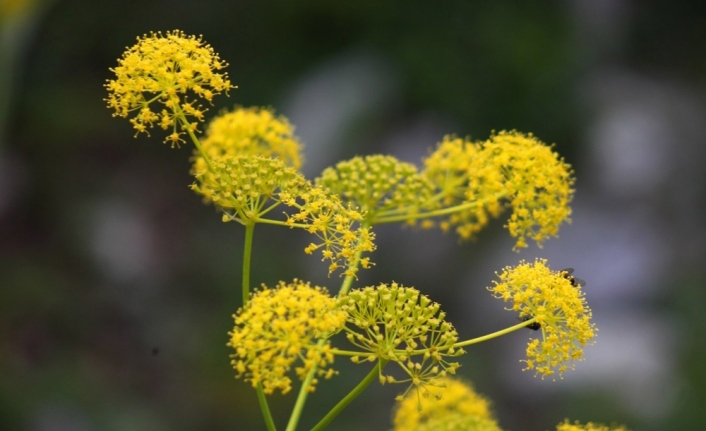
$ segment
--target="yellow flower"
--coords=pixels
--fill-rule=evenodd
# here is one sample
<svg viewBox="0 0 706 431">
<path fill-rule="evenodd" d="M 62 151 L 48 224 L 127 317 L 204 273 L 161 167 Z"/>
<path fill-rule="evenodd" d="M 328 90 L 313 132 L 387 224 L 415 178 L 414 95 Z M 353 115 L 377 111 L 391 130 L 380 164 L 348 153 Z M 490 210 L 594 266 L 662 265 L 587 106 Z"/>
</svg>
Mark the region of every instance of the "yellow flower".
<svg viewBox="0 0 706 431">
<path fill-rule="evenodd" d="M 138 133 L 145 132 L 156 123 L 165 130 L 172 128 L 172 133 L 164 140 L 178 146 L 181 141 L 181 132 L 195 132 L 198 122 L 203 121 L 204 109 L 193 100 L 198 97 L 204 99 L 210 103 L 213 96 L 234 88 L 225 73 L 217 72 L 227 66 L 214 51 L 212 47 L 202 41 L 201 37 L 189 36 L 178 30 L 164 34 L 160 33 L 153 33 L 139 37 L 137 44 L 129 48 L 118 61 L 118 66 L 110 70 L 115 73 L 116 79 L 108 80 L 106 85 L 109 95 L 106 100 L 109 107 L 115 110 L 114 115 L 126 118 L 132 114 L 130 121 Z M 154 108 L 153 103 L 161 104 L 161 108 Z"/>
<path fill-rule="evenodd" d="M 513 211 L 506 226 L 513 237 L 517 238 L 516 249 L 527 247 L 527 237 L 540 244 L 547 238 L 557 235 L 559 226 L 563 221 L 568 220 L 571 213 L 570 203 L 573 197 L 573 180 L 571 168 L 549 147 L 530 134 L 526 135 L 514 131 L 508 132 L 503 131 L 481 144 L 478 152 L 469 166 L 470 180 L 468 195 L 469 201 L 491 198 L 491 213 L 493 213 L 493 196 L 506 200 Z"/>
<path fill-rule="evenodd" d="M 496 298 L 512 302 L 511 310 L 519 312 L 520 318 L 527 319 L 535 318 L 541 332 L 541 339 L 531 339 L 527 348 L 526 368 L 544 376 L 560 376 L 569 368 L 574 369 L 573 361 L 581 360 L 584 346 L 592 343 L 596 333 L 595 325 L 591 321 L 592 315 L 580 286 L 571 279 L 565 271 L 552 271 L 546 264 L 546 259 L 537 259 L 533 264 L 522 261 L 515 267 L 506 267 L 499 276 L 501 282 L 494 282 L 494 286 L 488 288 Z"/>
<path fill-rule="evenodd" d="M 436 150 L 424 161 L 425 168 L 421 174 L 427 177 L 439 190 L 443 197 L 440 203 L 445 208 L 462 205 L 468 203 L 476 203 L 464 209 L 454 212 L 438 224 L 442 230 L 447 231 L 454 226 L 458 235 L 465 239 L 470 239 L 487 225 L 491 218 L 499 216 L 503 209 L 498 195 L 491 193 L 484 193 L 476 192 L 471 196 L 469 192 L 471 178 L 476 173 L 470 168 L 481 149 L 480 144 L 453 136 L 446 136 L 437 146 Z M 433 227 L 436 223 L 428 223 L 426 227 Z"/>
<path fill-rule="evenodd" d="M 508 132 L 502 131 L 484 142 L 478 142 L 447 136 L 425 162 L 425 170 L 421 173 L 441 190 L 443 207 L 461 207 L 438 224 L 444 231 L 453 227 L 462 239 L 471 239 L 493 218 L 498 217 L 505 208 L 512 207 L 512 213 L 506 225 L 511 235 L 517 239 L 515 249 L 526 247 L 528 238 L 540 244 L 548 238 L 557 234 L 559 226 L 564 220 L 568 221 L 572 210 L 569 206 L 573 196 L 573 180 L 571 168 L 552 149 L 531 135 L 525 135 L 514 131 Z"/>
<path fill-rule="evenodd" d="M 324 288 L 315 287 L 295 279 L 292 283 L 281 282 L 272 290 L 263 285 L 263 289 L 252 294 L 249 302 L 234 315 L 235 327 L 230 334 L 230 341 L 226 344 L 235 349 L 231 363 L 237 372 L 237 377 L 244 376 L 255 388 L 260 382 L 265 393 L 270 394 L 279 389 L 284 395 L 291 390 L 291 380 L 287 373 L 298 360 L 301 364 L 294 370 L 302 381 L 312 368 L 318 367 L 317 373 L 321 376 L 331 377 L 334 373 L 328 366 L 334 359 L 328 340 L 322 347 L 317 345 L 317 339 L 326 339 L 344 326 L 346 317 L 343 311 L 336 309 L 336 299 L 331 297 Z M 314 380 L 309 390 L 313 390 Z"/>
<path fill-rule="evenodd" d="M 374 224 L 376 215 L 388 211 L 403 210 L 405 214 L 416 214 L 420 208 L 429 203 L 433 195 L 434 189 L 432 184 L 417 172 L 416 166 L 408 163 L 402 162 L 391 156 L 379 155 L 373 155 L 364 157 L 356 157 L 347 161 L 340 162 L 334 167 L 327 168 L 316 182 L 340 195 L 343 200 L 366 214 L 366 219 Z"/>
<path fill-rule="evenodd" d="M 296 169 L 285 166 L 283 160 L 254 155 L 236 156 L 225 155 L 212 162 L 213 170 L 201 164 L 195 171 L 196 182 L 191 188 L 203 196 L 207 202 L 212 202 L 224 210 L 224 221 L 234 220 L 244 224 L 249 221 L 262 222 L 266 214 L 283 204 L 292 208 L 296 211 L 287 216 L 287 220 L 280 222 L 292 227 L 304 229 L 318 238 L 303 250 L 310 255 L 319 249 L 323 260 L 329 261 L 329 273 L 343 268 L 345 275 L 356 275 L 357 267 L 354 263 L 363 253 L 375 251 L 374 234 L 369 227 L 361 225 L 362 217 L 361 213 L 344 206 L 336 194 L 308 182 Z M 360 259 L 360 266 L 367 269 L 372 264 L 368 257 Z"/>
<path fill-rule="evenodd" d="M 207 155 L 214 161 L 225 155 L 229 156 L 256 155 L 281 159 L 285 165 L 298 169 L 302 164 L 301 145 L 297 137 L 293 134 L 294 128 L 284 116 L 275 116 L 273 109 L 255 107 L 251 108 L 236 107 L 233 112 L 224 112 L 212 120 L 208 126 L 205 137 L 202 141 L 202 146 Z M 198 152 L 195 156 L 195 164 L 204 163 Z"/>
<path fill-rule="evenodd" d="M 203 196 L 207 202 L 212 202 L 225 210 L 234 210 L 233 218 L 241 220 L 255 220 L 266 212 L 272 204 L 281 202 L 280 196 L 297 196 L 310 188 L 308 181 L 294 168 L 287 167 L 281 159 L 277 159 L 255 155 L 233 156 L 227 155 L 212 160 L 213 172 L 204 164 L 197 164 L 194 174 L 197 182 L 191 188 Z"/>
<path fill-rule="evenodd" d="M 471 385 L 462 381 L 446 377 L 438 380 L 436 385 L 441 388 L 436 397 L 430 397 L 422 403 L 417 393 L 408 393 L 400 402 L 393 417 L 394 431 L 450 430 L 459 431 L 471 431 L 500 430 L 490 410 L 490 402 L 484 397 L 475 392 Z"/>
<path fill-rule="evenodd" d="M 409 288 L 393 283 L 353 290 L 339 300 L 339 308 L 346 312 L 349 325 L 345 327 L 347 339 L 356 346 L 367 352 L 358 357 L 352 357 L 354 362 L 382 359 L 396 362 L 409 375 L 408 379 L 397 381 L 391 376 L 381 376 L 381 383 L 403 383 L 408 382 L 418 390 L 422 388 L 424 395 L 429 392 L 427 385 L 435 386 L 437 380 L 449 374 L 454 374 L 460 363 L 448 362 L 448 357 L 456 357 L 466 352 L 462 349 L 454 348 L 458 335 L 451 323 L 444 321 L 445 313 L 440 310 L 440 306 L 414 288 Z"/>
<path fill-rule="evenodd" d="M 601 424 L 596 424 L 589 422 L 585 424 L 581 424 L 577 421 L 573 424 L 570 423 L 568 419 L 562 423 L 557 425 L 557 431 L 629 431 L 625 426 L 621 425 L 614 425 L 608 426 Z"/>
<path fill-rule="evenodd" d="M 495 420 L 476 417 L 474 416 L 464 416 L 458 413 L 454 413 L 441 417 L 432 419 L 410 430 L 415 431 L 501 431 L 501 429 Z"/>
<path fill-rule="evenodd" d="M 337 195 L 319 186 L 313 186 L 298 195 L 291 195 L 288 199 L 282 198 L 284 203 L 296 208 L 300 211 L 289 216 L 287 222 L 291 227 L 300 226 L 317 237 L 318 241 L 310 243 L 304 250 L 308 255 L 320 249 L 323 260 L 329 260 L 329 274 L 344 266 L 345 276 L 355 276 L 357 272 L 356 260 L 365 252 L 371 252 L 375 250 L 374 235 L 370 228 L 361 224 L 363 216 L 360 212 L 343 205 Z M 368 258 L 364 258 L 360 261 L 362 268 L 368 268 L 371 264 Z"/>
</svg>

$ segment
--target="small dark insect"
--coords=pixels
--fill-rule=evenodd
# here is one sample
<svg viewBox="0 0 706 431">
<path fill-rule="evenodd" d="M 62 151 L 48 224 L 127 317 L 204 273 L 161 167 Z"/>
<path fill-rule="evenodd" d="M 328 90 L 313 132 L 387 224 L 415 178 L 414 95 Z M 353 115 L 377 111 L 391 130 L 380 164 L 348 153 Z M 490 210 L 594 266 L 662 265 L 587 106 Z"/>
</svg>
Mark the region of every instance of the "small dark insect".
<svg viewBox="0 0 706 431">
<path fill-rule="evenodd" d="M 530 329 L 535 331 L 540 329 L 541 328 L 541 324 L 537 322 L 535 322 L 526 326 L 526 328 Z M 531 319 L 533 317 L 527 316 L 524 317 L 519 320 L 525 322 Z"/>
<path fill-rule="evenodd" d="M 151 351 L 151 355 L 154 356 L 158 356 L 160 352 L 160 349 L 157 347 L 153 347 Z"/>
<path fill-rule="evenodd" d="M 559 271 L 563 277 L 570 281 L 571 285 L 575 287 L 581 286 L 585 286 L 586 284 L 584 280 L 577 278 L 572 275 L 574 271 L 574 268 L 566 268 Z"/>
</svg>

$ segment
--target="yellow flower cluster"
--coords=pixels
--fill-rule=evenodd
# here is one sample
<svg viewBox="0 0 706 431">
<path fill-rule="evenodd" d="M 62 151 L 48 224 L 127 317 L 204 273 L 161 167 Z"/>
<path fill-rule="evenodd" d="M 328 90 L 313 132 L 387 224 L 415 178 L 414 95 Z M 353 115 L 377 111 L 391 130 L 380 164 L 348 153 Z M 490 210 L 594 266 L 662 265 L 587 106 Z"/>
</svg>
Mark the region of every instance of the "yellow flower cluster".
<svg viewBox="0 0 706 431">
<path fill-rule="evenodd" d="M 573 196 L 571 169 L 552 149 L 530 134 L 526 135 L 514 132 L 501 132 L 483 143 L 470 166 L 472 173 L 469 190 L 469 199 L 476 199 L 488 196 L 504 196 L 513 210 L 507 225 L 510 234 L 517 239 L 516 248 L 527 247 L 527 237 L 541 245 L 542 241 L 557 234 L 559 225 L 571 215 L 569 204 Z"/>
<path fill-rule="evenodd" d="M 284 203 L 297 208 L 299 212 L 288 216 L 287 223 L 293 227 L 302 227 L 318 238 L 318 242 L 313 242 L 304 249 L 307 254 L 311 254 L 317 250 L 321 250 L 322 258 L 331 262 L 329 266 L 329 274 L 345 265 L 344 276 L 355 276 L 358 270 L 356 262 L 364 252 L 371 252 L 375 250 L 374 235 L 370 228 L 361 224 L 363 217 L 360 212 L 349 208 L 343 205 L 337 195 L 318 186 L 313 186 L 298 195 L 281 193 L 280 197 Z M 360 265 L 364 268 L 368 268 L 371 264 L 368 257 L 360 259 Z"/>
<path fill-rule="evenodd" d="M 233 216 L 241 221 L 256 219 L 270 210 L 269 206 L 279 204 L 279 195 L 296 196 L 309 187 L 309 183 L 296 169 L 285 166 L 283 160 L 254 155 L 247 156 L 223 156 L 213 160 L 213 172 L 204 164 L 197 164 L 194 169 L 194 174 L 197 182 L 191 188 L 203 196 L 207 202 L 212 202 L 223 209 L 236 211 Z"/>
<path fill-rule="evenodd" d="M 465 239 L 471 238 L 486 225 L 491 217 L 497 217 L 505 207 L 511 207 L 513 211 L 506 226 L 513 237 L 517 238 L 515 249 L 526 247 L 528 238 L 540 244 L 548 238 L 557 234 L 559 225 L 571 215 L 569 204 L 573 196 L 573 181 L 571 168 L 549 147 L 530 134 L 526 135 L 513 131 L 502 131 L 484 142 L 476 143 L 453 137 L 446 137 L 425 162 L 424 174 L 440 189 L 444 197 L 444 207 L 460 205 L 460 209 L 439 225 L 445 230 L 454 226 L 458 234 Z"/>
<path fill-rule="evenodd" d="M 374 155 L 363 157 L 356 157 L 350 160 L 339 162 L 335 167 L 327 168 L 316 182 L 340 195 L 344 201 L 366 213 L 366 218 L 370 223 L 374 224 L 376 216 L 382 213 L 403 210 L 405 214 L 416 214 L 422 205 L 430 203 L 434 190 L 433 185 L 417 172 L 416 166 L 408 163 L 402 162 L 391 156 L 379 155 Z"/>
<path fill-rule="evenodd" d="M 317 345 L 317 339 L 324 339 L 341 330 L 345 323 L 346 317 L 344 312 L 336 308 L 336 299 L 332 298 L 324 288 L 314 287 L 295 279 L 292 283 L 280 282 L 277 287 L 270 289 L 263 285 L 263 289 L 252 294 L 249 302 L 234 315 L 235 325 L 227 345 L 235 349 L 235 354 L 231 355 L 231 363 L 237 372 L 237 377 L 243 376 L 255 387 L 261 383 L 265 393 L 270 394 L 279 389 L 284 395 L 291 390 L 291 380 L 287 373 L 297 360 L 301 360 L 301 365 L 295 368 L 296 373 L 302 381 L 313 367 L 317 367 L 318 376 L 332 377 L 335 373 L 332 368 L 327 368 L 334 358 L 328 341 L 321 346 Z M 312 391 L 317 379 L 313 379 L 309 389 Z"/>
<path fill-rule="evenodd" d="M 428 385 L 434 386 L 437 379 L 444 377 L 449 373 L 453 375 L 460 364 L 446 361 L 448 357 L 456 357 L 466 352 L 462 349 L 453 348 L 459 336 L 451 323 L 444 321 L 445 313 L 440 311 L 440 306 L 414 288 L 409 288 L 393 283 L 353 290 L 339 300 L 339 308 L 347 314 L 347 320 L 352 328 L 347 325 L 345 329 L 347 338 L 351 343 L 369 353 L 351 358 L 356 362 L 380 359 L 395 361 L 409 375 L 409 379 L 397 381 L 391 376 L 381 376 L 381 381 L 391 383 L 411 383 L 410 387 L 421 388 L 424 395 L 429 393 Z"/>
<path fill-rule="evenodd" d="M 217 72 L 228 66 L 214 51 L 212 47 L 202 41 L 201 37 L 189 36 L 178 30 L 164 34 L 152 33 L 139 38 L 137 44 L 129 48 L 118 61 L 118 66 L 110 70 L 115 73 L 116 79 L 108 80 L 106 86 L 110 95 L 106 99 L 109 107 L 115 110 L 114 115 L 126 118 L 134 113 L 130 121 L 138 133 L 145 132 L 156 123 L 165 130 L 172 128 L 172 133 L 165 140 L 174 146 L 182 142 L 180 130 L 190 132 L 195 131 L 199 122 L 203 120 L 205 109 L 193 101 L 196 97 L 211 101 L 214 96 L 233 88 L 226 73 Z M 162 109 L 154 109 L 151 105 L 156 102 L 162 105 Z"/>
<path fill-rule="evenodd" d="M 201 143 L 204 151 L 211 160 L 216 161 L 224 156 L 257 155 L 282 159 L 285 165 L 298 169 L 302 164 L 302 145 L 294 134 L 294 128 L 284 116 L 276 116 L 272 109 L 255 107 L 249 108 L 236 107 L 232 112 L 223 112 L 209 123 L 205 136 Z M 206 166 L 198 151 L 195 155 L 195 166 L 197 170 L 200 165 Z"/>
<path fill-rule="evenodd" d="M 470 195 L 470 181 L 474 174 L 470 167 L 480 151 L 480 145 L 474 143 L 467 139 L 463 139 L 452 136 L 446 136 L 438 145 L 436 150 L 423 162 L 425 167 L 422 172 L 440 191 L 443 198 L 440 202 L 441 206 L 445 208 L 464 205 L 463 209 L 453 212 L 447 219 L 438 223 L 442 230 L 447 231 L 454 225 L 458 235 L 465 239 L 470 239 L 487 225 L 491 218 L 499 216 L 503 208 L 497 195 L 491 193 Z M 425 223 L 424 227 L 432 227 L 435 223 Z"/>
<path fill-rule="evenodd" d="M 592 344 L 596 333 L 595 325 L 591 321 L 592 313 L 587 305 L 580 285 L 572 281 L 565 271 L 552 271 L 546 264 L 546 260 L 538 259 L 533 263 L 522 262 L 516 267 L 506 267 L 499 276 L 501 282 L 494 282 L 494 286 L 488 288 L 496 298 L 512 302 L 512 310 L 519 312 L 519 317 L 525 319 L 536 318 L 536 323 L 540 326 L 542 339 L 531 339 L 526 350 L 527 357 L 526 368 L 544 376 L 560 376 L 569 368 L 573 368 L 573 362 L 582 358 L 584 345 Z"/>
<path fill-rule="evenodd" d="M 438 380 L 437 385 L 443 390 L 439 395 L 422 402 L 417 393 L 408 393 L 400 402 L 393 417 L 394 431 L 423 431 L 427 430 L 480 431 L 500 431 L 496 421 L 490 410 L 490 402 L 484 397 L 475 392 L 471 385 L 456 379 L 446 377 Z"/>
<path fill-rule="evenodd" d="M 621 425 L 614 425 L 608 426 L 601 424 L 596 424 L 589 422 L 585 424 L 581 424 L 577 421 L 572 424 L 567 420 L 557 426 L 557 431 L 629 431 L 625 426 Z"/>
</svg>

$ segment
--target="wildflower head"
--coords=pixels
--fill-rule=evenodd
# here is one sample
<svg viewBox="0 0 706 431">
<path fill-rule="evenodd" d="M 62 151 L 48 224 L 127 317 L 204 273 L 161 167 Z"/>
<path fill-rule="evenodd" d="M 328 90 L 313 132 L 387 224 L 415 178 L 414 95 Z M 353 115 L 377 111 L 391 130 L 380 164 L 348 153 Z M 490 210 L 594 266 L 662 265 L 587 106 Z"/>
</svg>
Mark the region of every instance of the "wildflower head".
<svg viewBox="0 0 706 431">
<path fill-rule="evenodd" d="M 513 237 L 517 238 L 515 249 L 526 247 L 528 238 L 540 244 L 545 240 L 557 234 L 559 226 L 564 220 L 568 220 L 571 213 L 570 203 L 573 196 L 573 180 L 571 168 L 552 149 L 530 134 L 526 135 L 514 131 L 508 132 L 502 131 L 481 144 L 476 155 L 469 166 L 470 178 L 467 198 L 471 201 L 481 199 L 490 199 L 489 213 L 495 215 L 496 204 L 494 199 L 502 198 L 513 211 L 506 226 Z"/>
<path fill-rule="evenodd" d="M 334 167 L 327 168 L 322 174 L 317 183 L 339 194 L 343 200 L 367 214 L 367 219 L 374 223 L 375 216 L 382 212 L 403 209 L 410 214 L 414 213 L 432 198 L 434 190 L 430 182 L 418 173 L 416 166 L 408 163 L 402 162 L 391 156 L 379 155 L 373 155 L 364 157 L 356 157 L 350 160 L 341 162 Z"/>
<path fill-rule="evenodd" d="M 204 196 L 205 200 L 213 203 L 225 210 L 232 210 L 239 221 L 256 219 L 266 207 L 281 200 L 280 196 L 287 198 L 292 195 L 296 196 L 310 186 L 306 179 L 297 171 L 293 168 L 287 167 L 281 159 L 252 155 L 246 156 L 224 156 L 213 160 L 213 171 L 204 164 L 197 164 L 193 171 L 197 182 L 191 187 L 198 193 Z"/>
<path fill-rule="evenodd" d="M 484 397 L 476 393 L 472 386 L 459 380 L 447 377 L 438 380 L 439 393 L 434 397 L 429 397 L 422 401 L 418 393 L 410 392 L 400 401 L 393 418 L 394 431 L 413 431 L 443 429 L 447 429 L 463 431 L 468 430 L 499 430 L 494 418 L 490 410 L 490 402 Z"/>
<path fill-rule="evenodd" d="M 612 425 L 608 426 L 601 424 L 595 424 L 591 422 L 585 423 L 587 424 L 582 424 L 577 421 L 572 424 L 567 418 L 564 423 L 558 424 L 556 430 L 559 431 L 629 431 L 625 426 L 621 425 Z"/>
<path fill-rule="evenodd" d="M 223 112 L 209 123 L 202 145 L 205 152 L 214 161 L 224 156 L 257 155 L 282 159 L 285 165 L 298 169 L 302 164 L 301 145 L 297 137 L 293 135 L 294 128 L 284 116 L 276 116 L 272 109 L 255 107 L 251 108 L 236 107 L 232 112 Z M 199 154 L 195 154 L 195 164 L 201 163 L 205 165 Z"/>
<path fill-rule="evenodd" d="M 480 145 L 469 140 L 447 135 L 437 146 L 436 150 L 424 161 L 424 169 L 421 173 L 436 186 L 443 198 L 439 203 L 444 207 L 449 207 L 468 204 L 465 209 L 450 214 L 446 220 L 442 220 L 438 224 L 442 230 L 447 231 L 454 227 L 458 235 L 465 239 L 473 238 L 475 234 L 484 228 L 492 217 L 496 217 L 503 211 L 498 196 L 485 190 L 477 192 L 469 196 L 470 179 L 475 174 L 471 169 L 471 165 L 480 150 Z M 427 223 L 431 228 L 435 223 Z"/>
<path fill-rule="evenodd" d="M 342 204 L 337 194 L 318 186 L 313 186 L 298 195 L 290 195 L 289 199 L 283 198 L 284 203 L 296 208 L 300 211 L 289 216 L 287 221 L 292 227 L 297 226 L 302 227 L 318 238 L 304 249 L 307 254 L 312 254 L 317 250 L 321 252 L 322 260 L 329 261 L 329 273 L 333 272 L 342 267 L 348 268 L 343 272 L 347 276 L 355 276 L 357 269 L 356 261 L 364 252 L 371 252 L 375 250 L 374 235 L 370 228 L 362 224 L 363 216 L 360 212 Z M 362 267 L 368 268 L 370 263 L 368 258 L 362 258 L 360 262 Z"/>
<path fill-rule="evenodd" d="M 582 359 L 584 345 L 592 344 L 596 333 L 595 325 L 591 321 L 592 314 L 586 302 L 581 286 L 571 280 L 564 271 L 552 271 L 547 265 L 545 259 L 538 259 L 533 263 L 522 262 L 516 267 L 506 267 L 499 276 L 501 282 L 496 282 L 489 289 L 495 297 L 512 302 L 510 309 L 518 312 L 520 318 L 535 318 L 541 330 L 541 339 L 531 339 L 527 348 L 526 368 L 544 376 L 561 377 L 566 370 L 574 367 L 573 362 Z"/>
<path fill-rule="evenodd" d="M 354 357 L 353 361 L 384 359 L 397 362 L 410 378 L 398 381 L 391 376 L 381 376 L 382 382 L 399 383 L 409 383 L 424 394 L 430 393 L 428 385 L 435 386 L 437 380 L 455 372 L 461 364 L 454 362 L 449 362 L 447 358 L 459 356 L 464 353 L 463 349 L 452 347 L 459 337 L 451 323 L 444 321 L 445 313 L 440 310 L 440 306 L 415 289 L 393 283 L 349 291 L 348 295 L 339 299 L 339 308 L 346 312 L 348 324 L 345 329 L 347 338 L 354 345 L 367 352 L 358 357 Z"/>
<path fill-rule="evenodd" d="M 317 339 L 325 339 L 342 328 L 345 323 L 345 313 L 335 307 L 337 301 L 329 295 L 326 290 L 295 279 L 292 283 L 280 282 L 277 287 L 270 289 L 263 285 L 263 289 L 252 294 L 249 302 L 234 315 L 235 325 L 227 345 L 236 350 L 231 356 L 231 363 L 237 372 L 237 378 L 242 376 L 255 387 L 260 383 L 267 395 L 279 390 L 284 394 L 291 390 L 291 380 L 287 373 L 298 360 L 300 365 L 295 368 L 296 374 L 303 380 L 311 368 L 317 367 L 319 375 L 330 377 L 335 373 L 327 366 L 334 361 L 329 341 L 322 345 L 317 345 Z M 314 378 L 311 390 L 316 382 Z"/>
<path fill-rule="evenodd" d="M 201 37 L 187 36 L 180 30 L 165 33 L 153 33 L 139 37 L 137 44 L 127 49 L 115 68 L 111 69 L 116 75 L 115 79 L 108 80 L 105 86 L 109 94 L 107 100 L 109 108 L 115 109 L 114 115 L 126 118 L 132 116 L 130 121 L 138 133 L 145 132 L 156 124 L 165 130 L 173 130 L 165 141 L 177 146 L 182 141 L 181 136 L 185 131 L 194 131 L 199 121 L 203 121 L 205 109 L 197 103 L 196 98 L 205 99 L 209 104 L 214 96 L 233 88 L 226 73 L 218 72 L 227 66 L 214 51 L 211 46 L 202 41 Z"/>
</svg>

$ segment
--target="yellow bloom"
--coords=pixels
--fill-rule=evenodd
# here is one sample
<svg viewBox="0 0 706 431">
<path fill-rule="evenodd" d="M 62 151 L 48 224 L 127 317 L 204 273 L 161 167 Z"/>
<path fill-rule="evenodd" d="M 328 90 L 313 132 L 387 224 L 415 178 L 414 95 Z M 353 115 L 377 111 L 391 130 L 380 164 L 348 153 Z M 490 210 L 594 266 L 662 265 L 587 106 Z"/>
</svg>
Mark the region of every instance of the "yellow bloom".
<svg viewBox="0 0 706 431">
<path fill-rule="evenodd" d="M 511 235 L 517 238 L 515 249 L 526 247 L 528 238 L 540 244 L 548 238 L 557 234 L 559 225 L 570 217 L 571 211 L 569 205 L 573 196 L 571 169 L 552 149 L 531 135 L 502 131 L 484 142 L 473 143 L 469 140 L 446 136 L 425 162 L 424 175 L 442 191 L 444 207 L 462 206 L 460 210 L 451 213 L 447 219 L 439 223 L 442 229 L 447 230 L 453 227 L 462 239 L 470 239 L 486 225 L 491 218 L 498 217 L 507 206 L 513 209 L 506 226 Z"/>
<path fill-rule="evenodd" d="M 318 238 L 303 249 L 308 255 L 319 250 L 323 260 L 329 261 L 329 273 L 343 268 L 345 275 L 355 275 L 358 269 L 348 269 L 362 253 L 375 251 L 374 235 L 370 228 L 361 225 L 362 214 L 343 205 L 337 195 L 310 183 L 295 168 L 287 167 L 281 159 L 253 155 L 237 156 L 224 155 L 213 162 L 213 171 L 204 164 L 195 169 L 196 182 L 191 188 L 203 196 L 207 202 L 212 202 L 224 210 L 224 222 L 233 220 L 243 223 L 250 221 L 262 221 L 264 216 L 283 204 L 296 210 L 287 216 L 286 225 L 304 229 Z M 371 264 L 368 257 L 361 259 L 360 266 L 367 269 Z"/>
<path fill-rule="evenodd" d="M 402 162 L 391 156 L 379 155 L 374 155 L 363 157 L 356 157 L 347 161 L 340 162 L 334 167 L 327 168 L 316 182 L 340 195 L 343 200 L 366 214 L 366 219 L 374 223 L 376 215 L 386 211 L 403 210 L 405 214 L 415 214 L 426 204 L 428 205 L 433 195 L 434 189 L 432 184 L 417 172 L 416 166 L 408 163 Z"/>
<path fill-rule="evenodd" d="M 202 146 L 207 155 L 214 161 L 225 155 L 229 156 L 256 155 L 281 159 L 285 165 L 298 169 L 302 164 L 301 145 L 297 137 L 293 134 L 294 128 L 284 116 L 275 116 L 273 109 L 255 107 L 251 108 L 236 107 L 234 111 L 222 113 L 211 121 L 206 131 L 206 135 L 202 142 Z M 195 164 L 204 163 L 200 155 L 195 153 Z"/>
<path fill-rule="evenodd" d="M 458 235 L 465 239 L 470 239 L 487 225 L 491 218 L 499 216 L 503 209 L 498 195 L 491 193 L 481 193 L 477 192 L 471 197 L 469 193 L 471 177 L 475 175 L 471 167 L 481 148 L 479 144 L 473 142 L 468 139 L 463 139 L 452 136 L 446 136 L 437 146 L 436 150 L 424 161 L 425 168 L 421 174 L 427 177 L 439 190 L 443 197 L 439 204 L 445 208 L 462 205 L 466 203 L 476 203 L 462 210 L 457 211 L 449 215 L 447 219 L 437 223 L 444 232 L 454 226 Z M 429 223 L 426 227 L 433 227 L 436 223 Z"/>
<path fill-rule="evenodd" d="M 391 383 L 403 383 L 407 382 L 425 394 L 429 391 L 427 385 L 435 386 L 438 379 L 454 373 L 461 364 L 447 361 L 448 357 L 456 357 L 466 352 L 462 349 L 453 348 L 459 336 L 451 323 L 444 321 L 445 313 L 440 310 L 440 306 L 414 288 L 409 288 L 393 283 L 353 290 L 339 300 L 339 308 L 346 312 L 349 325 L 345 327 L 347 339 L 356 346 L 367 352 L 358 357 L 352 358 L 355 363 L 362 360 L 373 361 L 379 359 L 394 361 L 409 375 L 408 379 L 397 381 L 391 376 L 381 376 L 381 381 Z"/>
<path fill-rule="evenodd" d="M 471 385 L 462 381 L 446 377 L 438 380 L 437 385 L 440 389 L 436 397 L 430 397 L 422 403 L 417 393 L 408 393 L 400 402 L 393 417 L 394 431 L 451 430 L 457 431 L 484 430 L 499 430 L 494 418 L 490 410 L 490 402 L 484 397 L 476 393 Z"/>
<path fill-rule="evenodd" d="M 129 48 L 118 61 L 118 66 L 112 70 L 116 75 L 116 79 L 108 80 L 106 85 L 109 95 L 106 100 L 109 107 L 115 110 L 114 115 L 126 118 L 132 114 L 131 122 L 138 133 L 145 132 L 156 123 L 165 130 L 172 128 L 172 133 L 164 142 L 171 142 L 172 146 L 180 144 L 182 131 L 195 131 L 198 123 L 203 120 L 204 108 L 194 102 L 194 98 L 202 98 L 210 103 L 213 96 L 234 88 L 225 73 L 217 72 L 227 66 L 214 51 L 212 47 L 202 41 L 201 37 L 189 36 L 178 30 L 164 34 L 160 33 L 152 33 L 139 38 L 137 44 Z M 156 109 L 152 106 L 155 102 L 163 106 Z"/>
<path fill-rule="evenodd" d="M 568 220 L 571 213 L 570 203 L 573 197 L 573 180 L 571 168 L 549 147 L 530 134 L 526 135 L 514 131 L 508 132 L 503 131 L 481 144 L 478 152 L 469 167 L 470 179 L 468 194 L 468 200 L 481 200 L 494 197 L 505 199 L 513 211 L 506 226 L 512 236 L 517 238 L 516 249 L 526 247 L 528 237 L 540 244 L 549 237 L 557 235 L 559 226 L 564 220 Z"/>
<path fill-rule="evenodd" d="M 277 388 L 284 394 L 291 390 L 291 380 L 287 373 L 296 361 L 300 360 L 300 365 L 294 370 L 302 381 L 312 367 L 318 367 L 317 375 L 329 377 L 335 372 L 327 368 L 334 358 L 328 341 L 322 346 L 317 346 L 317 339 L 325 339 L 342 329 L 346 318 L 344 311 L 336 309 L 336 299 L 332 298 L 324 288 L 315 287 L 295 279 L 292 283 L 281 282 L 272 290 L 263 285 L 263 289 L 252 294 L 249 302 L 234 315 L 235 327 L 229 334 L 230 340 L 227 345 L 235 349 L 231 363 L 237 372 L 237 377 L 243 376 L 255 387 L 261 382 L 265 394 L 272 394 Z M 317 382 L 313 379 L 312 386 Z"/>
<path fill-rule="evenodd" d="M 301 226 L 319 239 L 305 248 L 306 254 L 311 254 L 320 249 L 323 260 L 329 260 L 329 274 L 344 266 L 345 276 L 355 276 L 357 268 L 349 268 L 363 252 L 371 252 L 375 250 L 374 235 L 370 228 L 361 224 L 363 216 L 360 212 L 343 205 L 337 195 L 319 186 L 313 186 L 298 195 L 293 195 L 288 199 L 283 198 L 284 203 L 296 208 L 300 211 L 289 216 L 287 221 L 292 227 Z M 368 258 L 362 258 L 361 267 L 368 268 L 371 264 Z"/>
<path fill-rule="evenodd" d="M 501 282 L 495 282 L 493 287 L 488 288 L 496 298 L 512 302 L 511 310 L 519 312 L 519 316 L 524 319 L 535 318 L 541 330 L 541 339 L 531 339 L 526 350 L 527 355 L 526 368 L 544 376 L 560 376 L 569 368 L 574 369 L 573 361 L 581 360 L 584 346 L 593 343 L 596 331 L 595 325 L 591 321 L 592 315 L 580 286 L 573 282 L 565 271 L 552 271 L 546 264 L 546 259 L 537 259 L 533 264 L 522 261 L 515 267 L 506 267 L 499 276 Z"/>
<path fill-rule="evenodd" d="M 213 159 L 213 171 L 209 170 L 202 158 L 201 163 L 197 163 L 194 174 L 197 182 L 191 188 L 205 197 L 205 201 L 213 203 L 226 210 L 234 210 L 234 217 L 242 221 L 247 220 L 255 220 L 259 216 L 263 215 L 270 205 L 281 202 L 280 196 L 287 198 L 299 195 L 310 188 L 308 181 L 294 168 L 287 167 L 282 160 L 255 155 L 235 156 L 228 155 Z"/>
<path fill-rule="evenodd" d="M 608 426 L 601 424 L 595 424 L 591 422 L 584 424 L 580 424 L 577 420 L 573 425 L 567 420 L 557 426 L 557 431 L 629 431 L 625 426 L 621 425 L 614 425 Z"/>
</svg>

